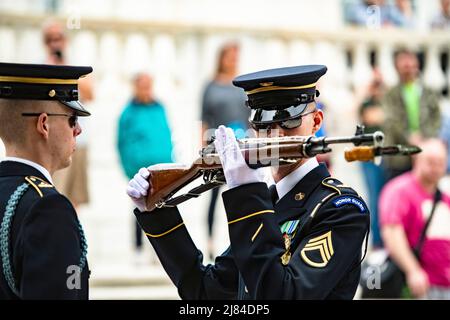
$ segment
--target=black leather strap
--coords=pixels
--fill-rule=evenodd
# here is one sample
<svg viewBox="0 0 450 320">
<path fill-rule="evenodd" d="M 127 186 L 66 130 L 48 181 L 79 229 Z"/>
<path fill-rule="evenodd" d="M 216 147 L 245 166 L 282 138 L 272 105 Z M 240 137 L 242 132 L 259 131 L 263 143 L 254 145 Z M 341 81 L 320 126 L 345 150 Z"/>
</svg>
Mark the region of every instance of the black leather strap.
<svg viewBox="0 0 450 320">
<path fill-rule="evenodd" d="M 421 233 L 418 243 L 414 249 L 414 253 L 415 253 L 417 258 L 420 258 L 420 254 L 424 244 L 426 233 L 436 209 L 438 203 L 441 199 L 442 193 L 441 195 L 441 191 L 437 188 L 435 194 L 434 193 L 433 203 L 430 215 L 429 216 Z"/>
<path fill-rule="evenodd" d="M 222 175 L 218 175 L 215 180 L 207 182 L 190 190 L 189 192 L 174 198 L 171 198 L 165 202 L 164 206 L 176 206 L 181 203 L 193 198 L 197 198 L 199 196 L 203 193 L 209 190 L 217 187 L 223 184 L 224 184 L 225 179 Z"/>
</svg>

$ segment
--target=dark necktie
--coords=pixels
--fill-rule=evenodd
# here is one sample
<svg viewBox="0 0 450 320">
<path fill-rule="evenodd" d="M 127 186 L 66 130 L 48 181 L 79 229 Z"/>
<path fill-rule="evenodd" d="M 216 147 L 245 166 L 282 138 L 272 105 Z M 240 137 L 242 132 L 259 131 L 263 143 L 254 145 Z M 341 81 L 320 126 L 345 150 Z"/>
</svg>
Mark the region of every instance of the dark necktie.
<svg viewBox="0 0 450 320">
<path fill-rule="evenodd" d="M 269 191 L 271 196 L 272 203 L 275 204 L 278 199 L 278 194 L 277 192 L 276 185 L 274 184 L 269 187 Z"/>
</svg>

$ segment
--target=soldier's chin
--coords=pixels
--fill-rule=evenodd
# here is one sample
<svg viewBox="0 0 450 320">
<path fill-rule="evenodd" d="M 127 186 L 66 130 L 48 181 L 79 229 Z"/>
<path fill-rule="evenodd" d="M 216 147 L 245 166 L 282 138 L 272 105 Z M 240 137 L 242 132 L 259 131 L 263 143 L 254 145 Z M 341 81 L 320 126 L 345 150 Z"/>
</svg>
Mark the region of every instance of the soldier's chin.
<svg viewBox="0 0 450 320">
<path fill-rule="evenodd" d="M 282 162 L 280 161 L 279 165 L 283 167 L 286 167 L 298 165 L 301 160 L 297 160 L 299 161 L 291 162 Z"/>
<path fill-rule="evenodd" d="M 282 169 L 283 169 L 283 170 L 288 168 L 293 164 L 288 163 L 284 163 L 279 162 L 275 163 L 272 163 L 270 167 L 273 168 L 271 169 L 276 171 Z"/>
<path fill-rule="evenodd" d="M 70 166 L 72 162 L 72 156 L 70 156 L 63 164 L 61 168 L 59 169 L 64 169 Z"/>
<path fill-rule="evenodd" d="M 294 169 L 299 166 L 299 161 L 293 162 L 291 163 L 279 162 L 277 168 L 278 166 L 278 169 L 286 170 L 289 169 Z"/>
</svg>

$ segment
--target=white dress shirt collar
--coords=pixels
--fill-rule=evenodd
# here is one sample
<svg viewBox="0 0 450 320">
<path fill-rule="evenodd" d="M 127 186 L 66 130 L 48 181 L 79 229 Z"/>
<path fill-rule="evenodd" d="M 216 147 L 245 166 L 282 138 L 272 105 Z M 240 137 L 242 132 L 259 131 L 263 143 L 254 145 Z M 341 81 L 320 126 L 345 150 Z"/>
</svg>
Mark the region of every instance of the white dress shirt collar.
<svg viewBox="0 0 450 320">
<path fill-rule="evenodd" d="M 26 159 L 14 157 L 6 157 L 1 161 L 12 161 L 22 163 L 26 165 L 28 165 L 34 168 L 43 174 L 48 181 L 52 184 L 53 184 L 53 182 L 50 174 L 47 169 L 46 169 L 42 166 L 32 161 Z"/>
<path fill-rule="evenodd" d="M 289 191 L 293 189 L 296 184 L 305 176 L 311 171 L 319 165 L 318 160 L 314 157 L 311 158 L 302 165 L 292 172 L 283 178 L 277 183 L 276 182 L 276 187 L 278 195 L 278 200 L 284 197 Z"/>
</svg>

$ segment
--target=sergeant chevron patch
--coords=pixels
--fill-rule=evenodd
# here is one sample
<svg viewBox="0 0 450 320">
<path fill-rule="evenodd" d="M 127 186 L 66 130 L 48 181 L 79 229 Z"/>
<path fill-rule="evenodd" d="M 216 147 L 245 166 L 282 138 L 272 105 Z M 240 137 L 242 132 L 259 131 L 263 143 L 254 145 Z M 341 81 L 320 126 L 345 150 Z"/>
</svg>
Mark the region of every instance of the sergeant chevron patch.
<svg viewBox="0 0 450 320">
<path fill-rule="evenodd" d="M 321 268 L 325 267 L 328 263 L 333 255 L 334 255 L 334 251 L 332 243 L 332 231 L 328 232 L 315 238 L 310 239 L 301 251 L 301 256 L 304 262 L 312 267 Z"/>
<path fill-rule="evenodd" d="M 361 213 L 363 213 L 368 211 L 364 203 L 364 202 L 357 198 L 352 196 L 341 196 L 336 199 L 335 198 L 332 202 L 335 207 L 340 207 L 347 204 L 353 205 L 357 207 Z"/>
</svg>

